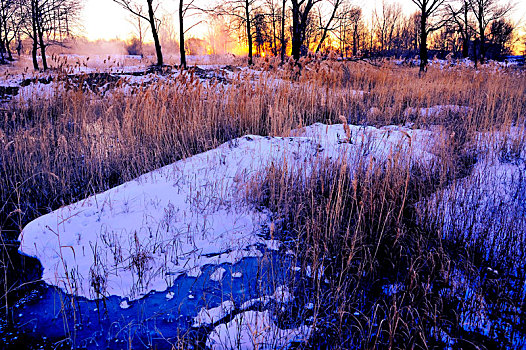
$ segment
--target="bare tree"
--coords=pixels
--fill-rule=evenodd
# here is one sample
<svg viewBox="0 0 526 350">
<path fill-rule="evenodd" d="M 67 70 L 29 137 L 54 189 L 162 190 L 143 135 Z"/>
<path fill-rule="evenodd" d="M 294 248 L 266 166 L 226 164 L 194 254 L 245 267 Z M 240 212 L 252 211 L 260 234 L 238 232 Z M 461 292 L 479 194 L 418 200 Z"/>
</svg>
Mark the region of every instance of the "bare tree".
<svg viewBox="0 0 526 350">
<path fill-rule="evenodd" d="M 380 49 L 383 53 L 383 51 L 392 49 L 392 45 L 396 28 L 398 27 L 402 18 L 402 9 L 399 3 L 395 3 L 387 4 L 385 0 L 383 0 L 382 3 L 381 13 L 379 14 L 376 8 L 373 13 L 375 26 L 375 31 L 380 45 Z"/>
<path fill-rule="evenodd" d="M 286 13 L 286 5 L 287 1 L 283 0 L 282 6 L 281 27 L 281 55 L 281 63 L 283 64 L 285 59 L 286 49 L 285 33 Z"/>
<path fill-rule="evenodd" d="M 136 37 L 138 41 L 139 45 L 139 51 L 141 55 L 143 54 L 143 50 L 144 40 L 146 34 L 147 28 L 144 22 L 145 22 L 144 18 L 140 16 L 137 16 L 133 14 L 132 13 L 130 17 L 128 20 L 132 25 L 134 29 L 134 34 Z M 134 4 L 135 9 L 137 12 L 142 14 L 143 10 L 144 9 L 140 6 Z"/>
<path fill-rule="evenodd" d="M 321 2 L 321 0 L 291 0 L 292 6 L 292 56 L 297 62 L 302 54 L 302 49 L 304 46 L 305 41 L 308 27 L 311 19 L 310 14 L 315 4 Z"/>
<path fill-rule="evenodd" d="M 4 63 L 6 59 L 5 54 L 7 54 L 7 60 L 13 61 L 12 53 L 10 47 L 12 40 L 20 37 L 20 33 L 24 19 L 21 10 L 21 1 L 5 0 L 0 0 L 0 63 Z"/>
<path fill-rule="evenodd" d="M 510 13 L 513 7 L 509 2 L 502 4 L 497 0 L 469 0 L 469 5 L 477 21 L 478 36 L 480 48 L 480 63 L 484 61 L 486 54 L 486 48 L 485 44 L 486 40 L 486 32 L 491 22 L 503 18 Z"/>
<path fill-rule="evenodd" d="M 360 45 L 360 27 L 364 25 L 361 20 L 362 16 L 362 9 L 351 5 L 348 9 L 344 9 L 345 17 L 349 18 L 352 25 L 353 52 L 353 56 L 357 56 Z"/>
<path fill-rule="evenodd" d="M 188 31 L 192 28 L 200 23 L 200 21 L 189 27 L 189 28 L 185 29 L 184 20 L 187 16 L 189 11 L 197 9 L 194 4 L 195 0 L 191 0 L 187 1 L 183 0 L 179 0 L 178 12 L 179 24 L 179 48 L 180 52 L 181 68 L 186 69 L 187 67 L 186 55 L 185 42 L 185 36 Z"/>
<path fill-rule="evenodd" d="M 253 38 L 256 49 L 256 55 L 260 56 L 265 55 L 267 47 L 273 48 L 272 29 L 267 20 L 267 15 L 264 13 L 257 10 L 252 19 L 254 34 Z"/>
<path fill-rule="evenodd" d="M 420 32 L 421 16 L 420 12 L 415 12 L 409 17 L 409 21 L 412 31 L 411 29 L 412 39 L 412 49 L 415 51 L 419 51 L 420 45 L 420 36 L 421 38 Z"/>
<path fill-rule="evenodd" d="M 430 33 L 439 29 L 447 23 L 447 19 L 443 19 L 433 24 L 429 24 L 430 20 L 433 16 L 437 14 L 438 10 L 444 5 L 447 0 L 410 0 L 417 5 L 419 9 L 421 14 L 420 19 L 420 71 L 421 73 L 425 71 L 428 63 L 428 50 L 427 43 L 428 37 Z"/>
<path fill-rule="evenodd" d="M 207 10 L 217 16 L 228 17 L 234 20 L 232 22 L 237 30 L 243 30 L 248 46 L 248 64 L 253 65 L 253 22 L 252 24 L 256 0 L 223 0 L 223 1 L 210 10 Z"/>
<path fill-rule="evenodd" d="M 72 31 L 80 13 L 81 5 L 80 0 L 25 0 L 21 3 L 22 13 L 25 20 L 24 32 L 32 41 L 32 56 L 34 69 L 39 70 L 37 58 L 39 48 L 44 71 L 48 69 L 46 54 L 46 48 L 51 45 L 63 45 L 65 40 L 72 36 Z"/>
<path fill-rule="evenodd" d="M 181 68 L 186 70 L 187 66 L 186 58 L 185 43 L 185 39 L 184 20 L 185 14 L 188 8 L 187 6 L 185 9 L 185 5 L 184 0 L 179 0 L 178 14 L 179 20 L 179 38 L 180 56 Z"/>
<path fill-rule="evenodd" d="M 348 49 L 352 44 L 352 52 L 353 56 L 356 56 L 360 45 L 360 31 L 362 30 L 361 26 L 363 25 L 361 20 L 362 12 L 361 8 L 352 5 L 348 2 L 341 5 L 341 7 L 336 16 L 337 20 L 335 26 L 337 28 L 334 32 L 339 42 L 341 57 L 348 57 Z"/>
<path fill-rule="evenodd" d="M 336 23 L 338 11 L 345 0 L 329 0 L 328 3 L 331 7 L 330 15 L 327 20 L 325 24 L 321 22 L 324 19 L 320 15 L 320 29 L 322 30 L 322 34 L 316 49 L 316 53 L 318 53 L 326 38 L 329 32 L 334 30 L 337 28 L 332 26 L 335 21 Z"/>
<path fill-rule="evenodd" d="M 397 30 L 395 43 L 396 49 L 400 50 L 413 51 L 418 51 L 419 43 L 420 14 L 419 11 L 401 19 Z"/>
<path fill-rule="evenodd" d="M 210 21 L 208 23 L 208 29 L 207 38 L 209 46 L 205 49 L 209 54 L 228 53 L 232 48 L 232 44 L 233 42 L 231 26 L 227 23 L 225 17 L 217 16 L 212 13 L 210 17 Z"/>
<path fill-rule="evenodd" d="M 170 13 L 164 13 L 161 18 L 161 23 L 158 30 L 160 42 L 164 53 L 169 52 L 173 53 L 179 51 L 178 32 L 176 28 L 174 19 L 174 15 Z"/>
<path fill-rule="evenodd" d="M 498 55 L 511 53 L 511 48 L 513 44 L 516 27 L 514 23 L 507 19 L 503 18 L 491 22 L 490 29 L 489 38 L 492 43 L 495 44 L 499 51 L 497 53 Z"/>
<path fill-rule="evenodd" d="M 280 16 L 280 12 L 279 4 L 280 0 L 265 0 L 264 5 L 265 5 L 264 12 L 266 17 L 267 17 L 270 24 L 270 28 L 269 28 L 271 32 L 270 37 L 271 51 L 274 56 L 278 56 L 278 42 L 279 38 Z"/>
<path fill-rule="evenodd" d="M 451 4 L 451 3 L 447 5 L 447 11 L 451 22 L 456 26 L 456 30 L 460 35 L 462 43 L 462 57 L 467 58 L 469 54 L 469 44 L 473 35 L 472 14 L 471 15 L 469 0 L 457 0 L 456 3 Z"/>
<path fill-rule="evenodd" d="M 158 7 L 158 3 L 154 6 L 154 0 L 145 0 L 147 7 L 147 15 L 143 15 L 143 11 L 136 10 L 143 7 L 134 0 L 113 0 L 113 1 L 132 14 L 145 20 L 149 23 L 151 30 L 156 52 L 157 60 L 157 66 L 163 66 L 163 58 L 161 46 L 159 37 L 158 32 L 159 20 L 156 18 L 155 13 Z"/>
<path fill-rule="evenodd" d="M 256 36 L 258 36 L 255 41 L 261 40 L 264 35 L 266 41 L 270 44 L 270 48 L 273 55 L 276 56 L 280 55 L 283 64 L 287 45 L 285 28 L 286 24 L 286 6 L 287 0 L 265 0 L 261 3 L 263 10 L 258 10 L 253 19 L 255 32 Z M 262 29 L 265 29 L 266 33 L 262 33 Z"/>
</svg>

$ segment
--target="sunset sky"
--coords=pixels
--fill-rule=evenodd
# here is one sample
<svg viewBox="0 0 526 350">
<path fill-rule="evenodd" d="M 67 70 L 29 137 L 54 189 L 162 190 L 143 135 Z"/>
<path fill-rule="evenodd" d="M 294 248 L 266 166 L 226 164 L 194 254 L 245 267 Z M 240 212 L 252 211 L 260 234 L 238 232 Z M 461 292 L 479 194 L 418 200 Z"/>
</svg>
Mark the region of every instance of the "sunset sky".
<svg viewBox="0 0 526 350">
<path fill-rule="evenodd" d="M 133 32 L 133 27 L 128 20 L 130 15 L 111 0 L 86 0 L 82 16 L 84 30 L 83 34 L 90 39 L 111 39 L 116 38 L 125 39 L 131 36 Z M 514 20 L 523 26 L 526 21 L 526 1 L 521 0 L 516 2 L 516 7 L 513 16 Z M 366 15 L 372 11 L 375 7 L 381 5 L 381 0 L 372 1 L 362 0 L 357 0 L 353 3 L 363 8 Z M 410 13 L 416 11 L 416 6 L 409 0 L 398 0 L 405 12 Z M 173 0 L 163 1 L 163 10 L 167 12 L 175 14 L 176 8 L 176 2 Z M 202 36 L 202 28 L 197 27 L 191 34 L 195 36 Z M 200 1 L 206 5 L 210 1 L 204 0 Z"/>
</svg>

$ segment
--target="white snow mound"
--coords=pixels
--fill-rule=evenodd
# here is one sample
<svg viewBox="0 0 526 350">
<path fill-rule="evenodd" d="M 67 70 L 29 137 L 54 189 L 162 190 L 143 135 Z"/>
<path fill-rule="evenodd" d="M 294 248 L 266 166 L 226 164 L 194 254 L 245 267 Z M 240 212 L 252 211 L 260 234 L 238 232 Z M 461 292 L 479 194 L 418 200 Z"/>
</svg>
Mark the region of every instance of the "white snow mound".
<svg viewBox="0 0 526 350">
<path fill-rule="evenodd" d="M 382 161 L 396 152 L 401 152 L 412 163 L 432 160 L 433 134 L 427 131 L 390 127 L 382 128 L 351 126 L 346 131 L 343 125 L 331 125 L 316 124 L 293 132 L 294 137 L 274 137 L 246 136 L 226 143 L 215 149 L 177 162 L 139 177 L 122 185 L 62 208 L 43 216 L 28 224 L 21 234 L 21 252 L 39 259 L 44 268 L 43 281 L 62 288 L 67 292 L 93 299 L 109 295 L 117 295 L 132 301 L 151 291 L 165 291 L 180 274 L 199 276 L 202 266 L 209 264 L 235 263 L 244 257 L 262 254 L 254 245 L 265 242 L 259 235 L 262 226 L 269 223 L 269 215 L 254 210 L 243 203 L 240 186 L 271 163 L 285 160 L 291 168 L 306 169 L 318 159 L 329 157 L 368 157 L 375 161 Z"/>
</svg>

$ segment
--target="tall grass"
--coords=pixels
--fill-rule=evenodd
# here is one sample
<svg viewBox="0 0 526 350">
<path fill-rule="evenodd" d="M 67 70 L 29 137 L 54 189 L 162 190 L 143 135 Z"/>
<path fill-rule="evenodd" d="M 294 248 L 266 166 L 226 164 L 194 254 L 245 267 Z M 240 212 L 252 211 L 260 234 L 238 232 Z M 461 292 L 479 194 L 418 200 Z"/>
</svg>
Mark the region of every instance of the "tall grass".
<svg viewBox="0 0 526 350">
<path fill-rule="evenodd" d="M 472 165 L 470 149 L 452 156 L 447 153 L 438 154 L 436 163 L 425 166 L 407 163 L 406 155 L 398 153 L 383 161 L 348 162 L 346 158 L 319 161 L 309 171 L 288 168 L 287 163 L 271 165 L 247 184 L 247 200 L 257 207 L 269 209 L 273 214 L 272 232 L 276 238 L 282 240 L 295 255 L 302 272 L 289 286 L 299 301 L 300 318 L 307 320 L 316 331 L 306 344 L 308 348 L 360 349 L 379 348 L 513 348 L 524 346 L 526 339 L 523 327 L 526 277 L 522 268 L 526 262 L 524 229 L 526 221 L 514 205 L 503 200 L 491 203 L 470 201 L 471 196 L 458 195 L 454 204 L 447 199 L 447 204 L 466 212 L 463 216 L 428 204 L 437 202 L 436 193 L 456 182 L 460 183 Z M 488 196 L 488 188 L 472 185 L 467 191 Z M 447 218 L 459 221 L 454 227 L 437 224 Z M 491 207 L 507 206 L 508 212 L 492 212 Z M 480 213 L 494 216 L 489 221 L 481 218 Z M 501 229 L 495 229 L 495 224 L 501 222 Z"/>
<path fill-rule="evenodd" d="M 275 78 L 287 76 L 286 70 L 256 78 L 237 75 L 229 86 L 216 83 L 202 83 L 194 75 L 183 74 L 173 80 L 135 87 L 130 94 L 116 88 L 102 97 L 70 85 L 64 90 L 58 88 L 53 98 L 43 100 L 37 96 L 21 103 L 9 105 L 0 119 L 0 173 L 1 226 L 18 231 L 28 221 L 49 210 L 131 179 L 155 168 L 214 147 L 223 142 L 248 133 L 264 135 L 286 135 L 292 129 L 317 122 L 337 122 L 343 113 L 351 123 L 375 124 L 379 125 L 413 122 L 417 126 L 442 125 L 463 136 L 467 131 L 494 129 L 520 123 L 526 112 L 524 76 L 508 73 L 432 70 L 421 80 L 413 70 L 389 67 L 380 69 L 363 64 L 315 63 L 307 66 L 299 80 L 291 83 Z M 413 115 L 406 113 L 407 107 L 430 107 L 436 105 L 459 105 L 472 108 L 465 114 L 439 113 L 432 115 Z M 352 90 L 365 90 L 363 97 Z"/>
<path fill-rule="evenodd" d="M 324 160 L 314 166 L 314 170 L 305 172 L 275 164 L 255 178 L 248 190 L 249 201 L 274 212 L 275 231 L 278 237 L 288 243 L 297 256 L 305 278 L 310 279 L 312 285 L 311 294 L 303 295 L 305 288 L 296 288 L 299 296 L 316 305 L 313 314 L 313 325 L 318 331 L 309 344 L 317 348 L 371 348 L 381 346 L 392 348 L 423 346 L 431 340 L 429 329 L 439 326 L 437 318 L 443 312 L 433 289 L 436 282 L 442 282 L 444 268 L 449 269 L 449 259 L 442 251 L 437 237 L 419 228 L 416 222 L 415 204 L 427 193 L 440 185 L 440 178 L 433 170 L 409 166 L 400 153 L 384 162 L 364 161 L 358 164 L 347 163 L 347 158 Z M 403 289 L 403 295 L 394 291 L 389 295 L 383 294 L 383 288 Z M 415 298 L 425 299 L 418 303 Z"/>
<path fill-rule="evenodd" d="M 507 130 L 512 126 L 523 127 L 526 113 L 526 76 L 523 72 L 489 69 L 477 71 L 458 68 L 443 70 L 431 67 L 426 75 L 419 77 L 416 70 L 388 64 L 378 68 L 367 63 L 305 62 L 301 73 L 292 64 L 281 68 L 262 61 L 258 74 L 239 72 L 228 78 L 229 84 L 199 80 L 194 71 L 143 84 L 128 84 L 122 80 L 107 92 L 86 89 L 87 76 L 80 76 L 75 83 L 58 81 L 55 90 L 45 99 L 40 94 L 8 104 L 0 116 L 0 230 L 5 241 L 16 239 L 24 225 L 41 215 L 59 207 L 112 187 L 167 164 L 215 147 L 226 141 L 247 134 L 290 136 L 291 130 L 318 122 L 339 123 L 341 114 L 352 124 L 385 125 L 394 123 L 441 130 L 447 136 L 443 145 L 435 150 L 442 160 L 430 169 L 402 168 L 394 158 L 391 163 L 369 168 L 369 164 L 361 164 L 357 173 L 351 172 L 345 163 L 320 164 L 312 175 L 288 173 L 284 168 L 269 169 L 269 176 L 260 180 L 263 193 L 256 196 L 259 202 L 272 208 L 283 221 L 282 231 L 308 247 L 301 259 L 317 273 L 319 264 L 328 264 L 329 286 L 319 284 L 312 289 L 325 313 L 318 322 L 345 347 L 349 345 L 400 347 L 411 344 L 419 348 L 432 338 L 438 345 L 442 329 L 451 334 L 454 323 L 449 314 L 452 300 L 443 298 L 439 286 L 449 283 L 455 271 L 475 270 L 481 264 L 471 261 L 472 255 L 452 255 L 445 250 L 441 234 L 431 227 L 423 226 L 414 205 L 433 192 L 466 175 L 470 164 L 469 150 L 477 131 Z M 407 290 L 374 300 L 364 298 L 365 294 L 381 295 L 379 281 L 408 286 Z M 421 110 L 440 105 L 453 105 L 469 108 Z M 3 271 L 14 272 L 6 257 Z M 4 290 L 13 288 L 4 278 Z M 327 302 L 336 309 L 327 309 Z"/>
</svg>

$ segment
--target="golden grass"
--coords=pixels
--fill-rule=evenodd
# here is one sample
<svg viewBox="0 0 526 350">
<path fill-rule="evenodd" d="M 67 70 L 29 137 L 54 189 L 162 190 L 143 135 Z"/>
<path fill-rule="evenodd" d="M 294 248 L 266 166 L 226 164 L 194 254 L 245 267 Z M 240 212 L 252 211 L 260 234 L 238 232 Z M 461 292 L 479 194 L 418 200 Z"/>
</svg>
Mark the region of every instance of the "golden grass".
<svg viewBox="0 0 526 350">
<path fill-rule="evenodd" d="M 215 147 L 228 140 L 245 134 L 288 135 L 292 129 L 318 122 L 339 122 L 342 114 L 352 123 L 381 125 L 412 122 L 415 127 L 442 126 L 462 137 L 476 130 L 505 129 L 511 125 L 522 125 L 526 111 L 526 76 L 512 72 L 475 71 L 463 69 L 440 70 L 431 68 L 422 79 L 414 69 L 389 66 L 379 68 L 362 63 L 314 62 L 308 63 L 298 80 L 289 80 L 290 70 L 275 70 L 260 77 L 238 74 L 229 86 L 199 81 L 193 74 L 183 74 L 173 80 L 134 88 L 130 95 L 117 88 L 104 97 L 86 93 L 71 86 L 63 91 L 57 90 L 55 98 L 42 101 L 38 96 L 20 103 L 9 105 L 0 119 L 0 161 L 1 179 L 0 202 L 2 206 L 0 226 L 12 226 L 13 218 L 21 226 L 44 212 L 123 182 L 171 162 Z M 438 113 L 431 115 L 407 114 L 408 107 L 421 108 L 437 105 L 457 105 L 471 107 L 467 113 Z M 364 91 L 363 97 L 354 90 Z"/>
<path fill-rule="evenodd" d="M 405 124 L 418 128 L 438 129 L 445 136 L 443 144 L 437 146 L 438 168 L 416 169 L 398 167 L 396 155 L 387 166 L 370 171 L 365 163 L 361 172 L 350 174 L 345 164 L 320 164 L 310 177 L 296 177 L 280 168 L 269 168 L 267 176 L 253 186 L 259 191 L 251 194 L 253 200 L 262 202 L 287 220 L 290 227 L 296 227 L 301 263 L 312 265 L 313 272 L 331 254 L 338 250 L 337 264 L 331 267 L 329 286 L 313 288 L 319 295 L 317 308 L 327 308 L 326 301 L 342 306 L 334 312 L 340 317 L 327 332 L 337 341 L 348 335 L 349 327 L 361 333 L 350 342 L 364 347 L 396 347 L 427 344 L 430 329 L 446 329 L 450 318 L 440 319 L 449 307 L 438 292 L 422 286 L 433 281 L 443 283 L 453 273 L 455 258 L 467 259 L 462 268 L 475 269 L 480 266 L 469 260 L 481 252 L 445 253 L 439 232 L 432 232 L 437 227 L 420 227 L 418 221 L 431 213 L 417 213 L 414 207 L 419 200 L 465 175 L 474 138 L 479 131 L 507 131 L 511 126 L 524 128 L 526 113 L 526 75 L 522 71 L 485 68 L 479 71 L 455 67 L 441 69 L 430 67 L 426 75 L 419 77 L 418 70 L 387 63 L 377 67 L 364 62 L 351 63 L 305 60 L 303 70 L 287 63 L 282 69 L 269 60 L 257 63 L 261 73 L 238 72 L 226 86 L 216 81 L 200 81 L 192 71 L 164 80 L 132 87 L 120 82 L 105 95 L 89 92 L 70 84 L 55 90 L 53 98 L 42 98 L 37 94 L 29 99 L 9 104 L 0 116 L 0 228 L 7 238 L 15 240 L 26 223 L 51 210 L 112 187 L 177 160 L 217 147 L 221 143 L 246 134 L 289 136 L 292 130 L 317 122 L 336 123 L 363 124 L 372 125 Z M 387 272 L 396 274 L 404 285 L 411 286 L 404 295 L 360 304 L 362 290 L 378 287 L 374 279 Z M 511 151 L 524 148 L 524 138 L 500 145 Z M 356 311 L 370 307 L 368 315 L 352 316 Z M 460 106 L 456 108 L 421 109 L 436 106 Z M 377 269 L 384 264 L 392 264 L 392 270 Z M 414 299 L 422 300 L 422 305 L 413 304 Z M 427 217 L 434 223 L 440 220 L 435 217 Z M 4 270 L 8 270 L 8 261 L 3 261 Z M 373 325 L 383 319 L 380 328 Z"/>
</svg>

